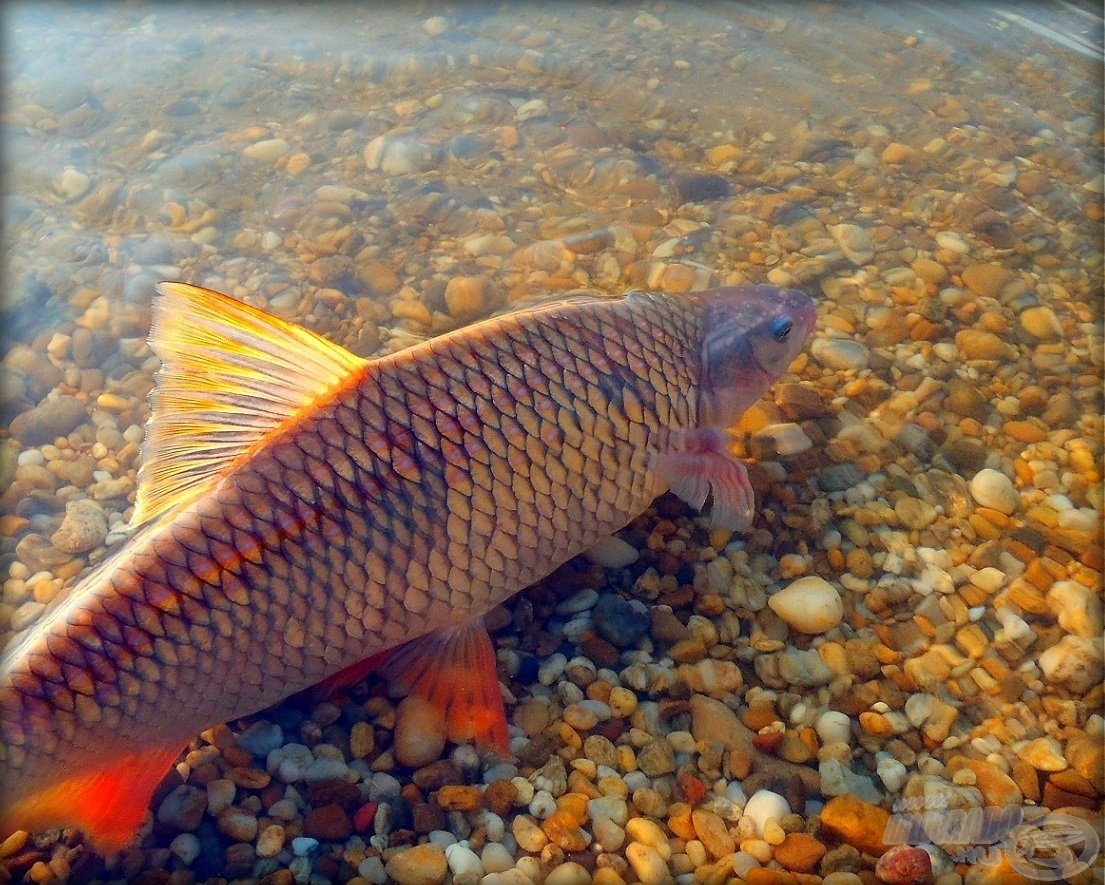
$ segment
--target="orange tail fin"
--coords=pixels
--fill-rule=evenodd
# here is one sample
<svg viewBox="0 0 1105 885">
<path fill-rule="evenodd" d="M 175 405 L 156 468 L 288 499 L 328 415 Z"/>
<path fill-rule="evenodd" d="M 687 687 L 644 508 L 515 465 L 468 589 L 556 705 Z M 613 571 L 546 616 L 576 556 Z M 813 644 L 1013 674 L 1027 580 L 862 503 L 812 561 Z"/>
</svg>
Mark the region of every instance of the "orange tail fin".
<svg viewBox="0 0 1105 885">
<path fill-rule="evenodd" d="M 105 748 L 103 760 L 90 762 L 87 770 L 24 788 L 16 798 L 6 797 L 0 812 L 0 838 L 16 830 L 36 831 L 53 826 L 72 826 L 82 830 L 93 847 L 103 853 L 121 850 L 133 840 L 154 791 L 184 747 L 182 743 L 109 758 L 111 751 Z"/>
</svg>

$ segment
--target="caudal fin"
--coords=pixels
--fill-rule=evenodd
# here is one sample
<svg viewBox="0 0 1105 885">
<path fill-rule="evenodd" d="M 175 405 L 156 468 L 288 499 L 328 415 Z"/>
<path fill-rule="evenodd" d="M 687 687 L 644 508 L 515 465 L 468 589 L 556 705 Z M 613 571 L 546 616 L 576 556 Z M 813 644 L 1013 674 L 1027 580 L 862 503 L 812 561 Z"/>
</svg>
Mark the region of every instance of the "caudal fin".
<svg viewBox="0 0 1105 885">
<path fill-rule="evenodd" d="M 122 755 L 105 748 L 103 758 L 88 762 L 85 768 L 74 773 L 38 779 L 33 783 L 16 783 L 10 794 L 0 799 L 0 839 L 17 830 L 34 832 L 53 826 L 71 826 L 83 831 L 89 842 L 98 852 L 105 853 L 119 850 L 130 844 L 142 822 L 153 792 L 186 745 L 175 744 Z"/>
</svg>

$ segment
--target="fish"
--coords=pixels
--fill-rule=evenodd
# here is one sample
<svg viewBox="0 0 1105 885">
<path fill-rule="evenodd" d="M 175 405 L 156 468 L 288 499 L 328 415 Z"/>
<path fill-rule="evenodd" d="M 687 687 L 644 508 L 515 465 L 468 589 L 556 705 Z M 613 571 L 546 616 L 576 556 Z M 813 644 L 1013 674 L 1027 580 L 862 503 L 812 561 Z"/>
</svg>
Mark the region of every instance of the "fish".
<svg viewBox="0 0 1105 885">
<path fill-rule="evenodd" d="M 153 296 L 150 347 L 159 358 L 129 537 L 8 648 L 0 664 L 0 839 L 12 831 L 74 826 L 101 854 L 119 850 L 134 841 L 158 784 L 195 735 L 208 728 L 261 710 L 321 682 L 355 677 L 374 666 L 449 723 L 449 738 L 507 753 L 507 725 L 485 613 L 643 513 L 668 489 L 721 526 L 743 529 L 753 520 L 753 494 L 745 466 L 731 453 L 727 430 L 791 364 L 814 327 L 815 305 L 800 291 L 757 284 L 684 294 L 578 295 L 485 320 L 373 360 L 362 359 L 307 329 L 217 292 L 182 282 L 163 282 Z"/>
</svg>

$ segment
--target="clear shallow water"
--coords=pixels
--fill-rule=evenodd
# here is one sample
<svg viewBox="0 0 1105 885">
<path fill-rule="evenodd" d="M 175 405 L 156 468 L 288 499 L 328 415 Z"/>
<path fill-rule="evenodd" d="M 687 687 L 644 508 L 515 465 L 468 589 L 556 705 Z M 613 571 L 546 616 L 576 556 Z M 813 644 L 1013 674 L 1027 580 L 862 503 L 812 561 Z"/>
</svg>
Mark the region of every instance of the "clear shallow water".
<svg viewBox="0 0 1105 885">
<path fill-rule="evenodd" d="M 593 576 L 600 589 L 671 607 L 684 624 L 704 611 L 724 637 L 709 654 L 741 664 L 745 683 L 730 695 L 742 711 L 765 693 L 795 734 L 827 707 L 862 714 L 902 711 L 905 695 L 939 700 L 957 715 L 895 736 L 911 754 L 869 724 L 855 727 L 854 767 L 888 805 L 897 794 L 875 776 L 875 752 L 888 751 L 913 773 L 927 752 L 951 781 L 955 754 L 1041 766 L 1035 799 L 1027 775 L 1016 780 L 1029 805 L 1080 795 L 1024 749 L 1024 742 L 1053 736 L 1068 763 L 1080 736 L 1100 742 L 1101 691 L 1034 663 L 1051 648 L 1093 670 L 1100 657 L 1102 195 L 1101 16 L 1077 5 L 818 5 L 481 8 L 467 5 L 387 11 L 338 6 L 276 8 L 5 7 L 2 332 L 4 336 L 3 563 L 0 632 L 25 628 L 82 568 L 124 537 L 154 361 L 144 343 L 154 282 L 181 278 L 249 299 L 371 357 L 521 302 L 577 288 L 685 290 L 748 281 L 800 286 L 819 301 L 818 343 L 742 428 L 742 448 L 758 456 L 759 522 L 731 554 L 756 588 L 725 597 L 744 627 L 732 638 L 732 621 L 647 575 L 649 568 L 687 588 L 685 545 L 714 554 L 701 527 L 669 539 L 652 513 L 626 534 L 643 556 L 629 571 Z M 609 649 L 564 637 L 567 615 L 552 613 L 565 576 L 526 596 L 544 617 L 535 635 L 513 611 L 497 635 L 519 701 L 549 694 L 514 668 L 557 650 L 600 658 Z M 797 573 L 817 574 L 841 589 L 846 622 L 814 645 L 774 617 L 763 601 Z M 109 529 L 89 550 L 63 550 L 53 542 L 68 501 L 88 496 L 101 503 Z M 822 682 L 798 652 L 840 645 L 850 676 Z M 1016 498 L 1009 514 L 969 485 L 985 466 L 1008 477 Z M 672 669 L 663 639 L 650 633 L 640 651 Z M 292 740 L 312 730 L 287 710 L 273 714 Z M 671 800 L 671 776 L 659 775 L 649 788 Z M 156 855 L 134 855 L 133 870 L 155 865 Z M 666 817 L 643 798 L 634 811 Z M 624 656 L 608 665 L 627 683 Z M 665 728 L 690 727 L 678 710 Z M 807 789 L 811 810 L 829 797 Z M 672 699 L 645 687 L 640 699 Z"/>
</svg>

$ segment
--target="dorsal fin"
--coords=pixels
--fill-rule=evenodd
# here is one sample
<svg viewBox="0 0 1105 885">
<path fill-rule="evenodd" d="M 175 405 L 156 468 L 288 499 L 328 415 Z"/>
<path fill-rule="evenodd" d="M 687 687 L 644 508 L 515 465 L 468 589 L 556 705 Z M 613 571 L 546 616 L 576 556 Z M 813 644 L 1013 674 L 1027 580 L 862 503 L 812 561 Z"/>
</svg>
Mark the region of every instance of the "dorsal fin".
<svg viewBox="0 0 1105 885">
<path fill-rule="evenodd" d="M 150 345 L 163 362 L 154 386 L 133 521 L 136 526 L 200 495 L 213 480 L 266 435 L 292 418 L 301 410 L 366 366 L 367 362 L 310 331 L 214 291 L 179 282 L 161 282 L 154 300 Z"/>
</svg>

